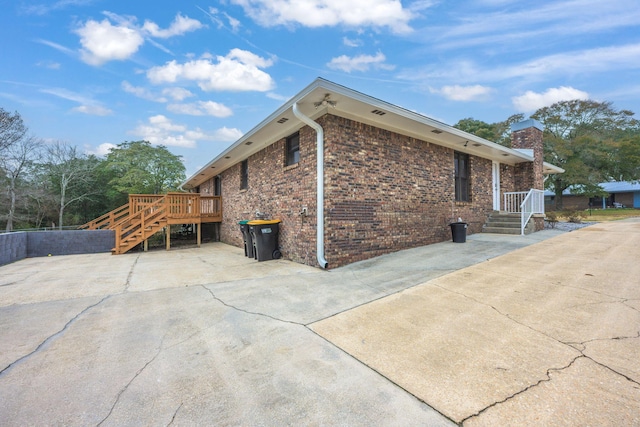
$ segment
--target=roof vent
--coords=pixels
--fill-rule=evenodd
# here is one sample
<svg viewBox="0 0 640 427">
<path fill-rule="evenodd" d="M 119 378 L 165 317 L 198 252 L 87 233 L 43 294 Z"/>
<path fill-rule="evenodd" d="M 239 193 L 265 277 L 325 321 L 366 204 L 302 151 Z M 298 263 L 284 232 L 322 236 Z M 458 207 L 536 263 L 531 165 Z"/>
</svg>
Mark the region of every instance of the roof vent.
<svg viewBox="0 0 640 427">
<path fill-rule="evenodd" d="M 482 145 L 479 143 L 475 143 L 471 145 L 475 146 L 473 147 L 478 147 Z"/>
<path fill-rule="evenodd" d="M 225 156 L 225 159 L 230 159 L 230 156 Z"/>
<path fill-rule="evenodd" d="M 249 146 L 253 144 L 253 141 L 249 141 L 245 142 L 245 145 Z"/>
<path fill-rule="evenodd" d="M 444 132 L 438 129 L 434 129 L 430 131 L 433 133 L 438 134 L 440 134 Z"/>
<path fill-rule="evenodd" d="M 288 118 L 284 117 L 280 119 L 277 122 L 277 123 L 282 124 L 286 122 L 287 120 L 288 122 Z"/>
<path fill-rule="evenodd" d="M 387 113 L 385 112 L 377 109 L 372 111 L 371 112 L 371 113 L 381 116 L 385 115 Z"/>
</svg>

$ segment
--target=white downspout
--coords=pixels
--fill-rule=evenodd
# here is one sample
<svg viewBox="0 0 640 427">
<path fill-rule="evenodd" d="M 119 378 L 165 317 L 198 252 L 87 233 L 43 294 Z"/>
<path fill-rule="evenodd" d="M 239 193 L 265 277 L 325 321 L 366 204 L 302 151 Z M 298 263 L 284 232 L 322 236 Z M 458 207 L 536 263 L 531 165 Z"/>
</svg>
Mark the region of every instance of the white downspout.
<svg viewBox="0 0 640 427">
<path fill-rule="evenodd" d="M 317 260 L 320 266 L 324 269 L 328 268 L 328 263 L 325 258 L 324 249 L 324 141 L 323 128 L 317 123 L 310 118 L 301 113 L 298 108 L 297 102 L 294 102 L 292 109 L 295 116 L 316 131 L 317 141 L 317 205 L 316 209 L 317 217 Z"/>
</svg>

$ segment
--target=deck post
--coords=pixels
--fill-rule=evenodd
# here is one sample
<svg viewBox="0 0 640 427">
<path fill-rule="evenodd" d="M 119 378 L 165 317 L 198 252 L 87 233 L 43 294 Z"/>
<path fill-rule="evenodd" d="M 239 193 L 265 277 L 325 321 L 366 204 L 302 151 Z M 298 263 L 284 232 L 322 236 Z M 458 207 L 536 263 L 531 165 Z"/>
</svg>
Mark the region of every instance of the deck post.
<svg viewBox="0 0 640 427">
<path fill-rule="evenodd" d="M 166 229 L 166 250 L 169 251 L 170 249 L 170 230 L 171 232 L 170 226 L 171 225 L 167 224 Z"/>
<path fill-rule="evenodd" d="M 194 227 L 196 227 L 197 233 L 197 246 L 200 247 L 201 245 L 201 229 L 200 225 L 202 224 L 194 224 Z"/>
<path fill-rule="evenodd" d="M 148 239 L 146 239 L 145 241 L 144 239 L 143 246 L 143 250 L 144 252 L 148 252 Z"/>
</svg>

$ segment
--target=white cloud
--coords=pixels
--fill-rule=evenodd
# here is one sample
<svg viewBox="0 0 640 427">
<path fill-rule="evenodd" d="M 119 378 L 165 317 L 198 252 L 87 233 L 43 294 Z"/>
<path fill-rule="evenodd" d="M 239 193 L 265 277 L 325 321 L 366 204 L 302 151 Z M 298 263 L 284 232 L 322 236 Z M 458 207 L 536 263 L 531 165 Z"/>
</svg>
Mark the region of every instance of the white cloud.
<svg viewBox="0 0 640 427">
<path fill-rule="evenodd" d="M 478 85 L 463 86 L 457 85 L 446 85 L 439 89 L 429 89 L 433 93 L 437 93 L 442 95 L 446 98 L 455 101 L 470 101 L 480 99 L 485 97 L 491 93 L 492 89 L 489 87 Z"/>
<path fill-rule="evenodd" d="M 168 29 L 162 29 L 156 24 L 147 20 L 142 27 L 136 24 L 136 17 L 121 16 L 110 12 L 102 12 L 107 17 L 99 22 L 91 18 L 74 31 L 80 36 L 81 47 L 80 52 L 82 60 L 91 65 L 98 66 L 113 60 L 126 60 L 136 53 L 145 42 L 145 38 L 155 46 L 167 52 L 169 51 L 148 37 L 165 38 L 181 35 L 187 32 L 196 30 L 204 26 L 198 21 L 178 14 Z"/>
<path fill-rule="evenodd" d="M 77 53 L 73 50 L 57 43 L 48 40 L 40 39 L 39 39 L 34 40 L 34 41 L 45 45 L 55 49 L 63 53 L 71 56 L 75 56 L 76 54 Z"/>
<path fill-rule="evenodd" d="M 357 39 L 349 39 L 349 38 L 345 36 L 342 40 L 343 40 L 343 44 L 348 47 L 358 47 L 362 45 L 362 41 Z"/>
<path fill-rule="evenodd" d="M 232 0 L 232 3 L 242 6 L 248 15 L 262 26 L 268 27 L 280 25 L 300 25 L 314 28 L 318 27 L 343 25 L 353 27 L 386 27 L 396 33 L 406 33 L 412 31 L 409 22 L 413 17 L 412 11 L 404 8 L 400 0 L 248 0 Z"/>
<path fill-rule="evenodd" d="M 22 9 L 26 14 L 44 15 L 52 11 L 64 9 L 68 6 L 81 6 L 90 4 L 93 0 L 57 0 L 59 1 L 50 2 L 47 4 L 36 4 L 28 6 L 23 7 Z"/>
<path fill-rule="evenodd" d="M 81 113 L 89 115 L 106 116 L 112 114 L 112 110 L 99 105 L 82 105 L 77 107 L 72 108 L 72 111 Z"/>
<path fill-rule="evenodd" d="M 216 141 L 225 142 L 234 141 L 243 135 L 239 130 L 224 127 L 212 132 L 205 132 L 199 128 L 191 129 L 184 125 L 174 123 L 172 120 L 163 115 L 150 116 L 147 124 L 141 124 L 129 133 L 155 145 L 173 146 L 189 148 L 196 147 L 198 141 Z"/>
<path fill-rule="evenodd" d="M 90 146 L 85 146 L 85 153 L 88 154 L 92 154 L 98 156 L 105 156 L 110 153 L 110 149 L 118 147 L 114 144 L 108 143 L 104 143 L 97 146 L 99 147 L 94 148 L 88 147 Z"/>
<path fill-rule="evenodd" d="M 102 106 L 100 102 L 95 100 L 90 97 L 62 88 L 42 88 L 38 90 L 43 93 L 49 94 L 81 105 L 72 108 L 72 111 L 90 115 L 104 116 L 112 114 L 112 110 Z"/>
<path fill-rule="evenodd" d="M 169 62 L 162 66 L 154 67 L 147 71 L 147 76 L 153 84 L 173 83 L 179 80 L 187 80 L 196 81 L 201 89 L 207 91 L 267 91 L 272 89 L 275 85 L 270 75 L 261 70 L 272 65 L 272 60 L 263 58 L 250 52 L 239 49 L 232 49 L 226 57 L 218 56 L 213 60 L 206 57 L 181 64 L 174 60 Z"/>
<path fill-rule="evenodd" d="M 121 85 L 122 89 L 126 92 L 134 95 L 139 98 L 155 102 L 163 102 L 161 103 L 167 102 L 167 98 L 157 95 L 151 92 L 147 89 L 142 87 L 136 87 L 132 85 L 127 81 L 123 81 Z"/>
<path fill-rule="evenodd" d="M 49 61 L 39 61 L 36 65 L 40 67 L 42 67 L 54 70 L 58 70 L 61 68 L 61 64 L 57 62 Z"/>
<path fill-rule="evenodd" d="M 188 32 L 197 30 L 203 27 L 203 24 L 199 21 L 182 15 L 178 13 L 168 29 L 160 29 L 156 23 L 149 21 L 145 21 L 142 29 L 154 37 L 161 38 L 167 38 L 184 34 Z"/>
<path fill-rule="evenodd" d="M 171 104 L 167 106 L 167 109 L 173 113 L 200 116 L 207 115 L 215 117 L 227 117 L 233 114 L 232 110 L 224 105 L 211 101 L 199 101 L 195 103 L 183 104 Z"/>
<path fill-rule="evenodd" d="M 270 92 L 266 94 L 266 97 L 271 99 L 284 102 L 290 99 L 290 97 L 278 94 L 274 92 Z"/>
<path fill-rule="evenodd" d="M 80 42 L 82 46 L 81 55 L 83 61 L 91 65 L 97 66 L 112 60 L 125 60 L 137 52 L 140 47 L 144 43 L 144 39 L 138 30 L 124 26 L 115 26 L 110 23 L 108 19 L 104 19 L 103 21 L 99 22 L 92 20 L 87 21 L 83 26 L 75 31 L 81 38 Z"/>
<path fill-rule="evenodd" d="M 385 55 L 379 52 L 375 56 L 369 55 L 359 55 L 352 57 L 345 55 L 340 56 L 332 59 L 327 65 L 329 68 L 343 71 L 348 73 L 352 71 L 358 71 L 365 72 L 372 68 L 375 69 L 383 69 L 390 70 L 394 68 L 394 66 L 384 63 L 386 59 Z"/>
<path fill-rule="evenodd" d="M 561 101 L 580 99 L 584 100 L 589 99 L 589 93 L 570 87 L 563 86 L 558 88 L 549 88 L 543 93 L 537 93 L 532 91 L 528 91 L 523 95 L 512 98 L 513 105 L 519 112 L 529 112 L 537 110 L 543 107 L 548 106 Z"/>
<path fill-rule="evenodd" d="M 166 88 L 162 90 L 162 94 L 170 97 L 176 101 L 181 101 L 187 98 L 195 96 L 194 94 L 188 90 L 183 88 L 177 87 L 172 87 L 170 88 Z"/>
<path fill-rule="evenodd" d="M 505 69 L 503 75 L 507 77 L 537 76 L 555 73 L 575 73 L 586 72 L 590 73 L 624 69 L 640 69 L 640 63 L 637 59 L 640 55 L 640 43 L 591 49 L 545 56 L 526 63 Z"/>
<path fill-rule="evenodd" d="M 237 140 L 243 136 L 243 134 L 239 129 L 233 128 L 222 127 L 214 132 L 212 135 L 212 139 L 216 141 L 227 142 L 232 142 Z"/>
</svg>

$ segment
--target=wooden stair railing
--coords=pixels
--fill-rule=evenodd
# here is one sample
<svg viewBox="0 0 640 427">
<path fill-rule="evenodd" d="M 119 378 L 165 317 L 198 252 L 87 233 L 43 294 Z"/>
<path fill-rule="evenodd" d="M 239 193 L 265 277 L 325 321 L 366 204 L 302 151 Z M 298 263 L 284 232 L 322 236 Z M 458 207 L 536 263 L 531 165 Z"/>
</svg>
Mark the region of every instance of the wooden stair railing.
<svg viewBox="0 0 640 427">
<path fill-rule="evenodd" d="M 143 208 L 122 220 L 113 227 L 115 231 L 115 246 L 112 250 L 112 254 L 123 254 L 144 241 L 163 228 L 167 225 L 167 209 L 165 196 Z"/>
<path fill-rule="evenodd" d="M 86 229 L 90 230 L 105 229 L 113 229 L 116 223 L 118 223 L 129 215 L 129 203 L 128 203 L 101 216 L 78 227 L 78 229 Z"/>
<path fill-rule="evenodd" d="M 115 245 L 112 250 L 112 254 L 123 254 L 146 240 L 164 227 L 174 224 L 198 224 L 197 231 L 197 243 L 200 247 L 201 235 L 201 223 L 222 222 L 222 198 L 218 196 L 202 196 L 197 193 L 180 193 L 174 192 L 163 195 L 153 194 L 129 194 L 129 203 L 77 228 L 90 230 L 105 229 L 115 230 Z M 170 246 L 170 233 L 167 233 L 166 240 L 167 251 Z"/>
</svg>

